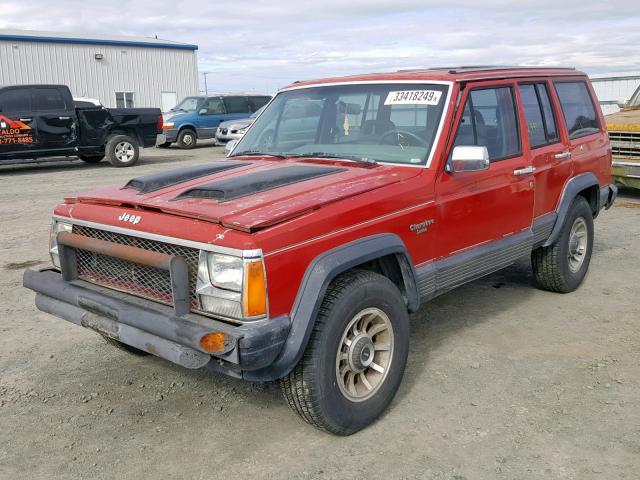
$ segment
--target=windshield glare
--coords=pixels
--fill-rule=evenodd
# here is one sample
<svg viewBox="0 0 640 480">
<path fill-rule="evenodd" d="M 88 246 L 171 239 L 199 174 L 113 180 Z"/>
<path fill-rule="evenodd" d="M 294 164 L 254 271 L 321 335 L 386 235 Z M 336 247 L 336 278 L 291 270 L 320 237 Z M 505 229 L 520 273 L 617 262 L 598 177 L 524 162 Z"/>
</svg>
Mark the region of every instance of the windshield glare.
<svg viewBox="0 0 640 480">
<path fill-rule="evenodd" d="M 183 111 L 188 112 L 196 110 L 199 103 L 203 98 L 200 97 L 187 97 L 182 100 L 179 104 L 172 108 L 171 111 Z"/>
<path fill-rule="evenodd" d="M 432 148 L 446 101 L 447 86 L 431 84 L 357 84 L 317 87 L 286 91 L 278 94 L 239 142 L 232 156 L 261 153 L 282 156 L 313 156 L 345 158 L 414 165 L 425 165 Z"/>
</svg>

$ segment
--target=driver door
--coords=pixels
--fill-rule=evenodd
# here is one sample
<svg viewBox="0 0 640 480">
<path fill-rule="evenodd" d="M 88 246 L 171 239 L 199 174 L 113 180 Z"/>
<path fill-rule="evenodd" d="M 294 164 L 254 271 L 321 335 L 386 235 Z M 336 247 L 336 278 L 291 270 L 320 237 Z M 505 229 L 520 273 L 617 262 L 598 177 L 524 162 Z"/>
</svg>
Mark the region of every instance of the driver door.
<svg viewBox="0 0 640 480">
<path fill-rule="evenodd" d="M 454 146 L 484 146 L 488 150 L 490 162 L 488 169 L 470 172 L 441 172 L 436 188 L 438 209 L 437 222 L 439 232 L 436 257 L 449 258 L 465 252 L 467 266 L 473 270 L 473 260 L 477 258 L 476 267 L 491 269 L 491 265 L 510 255 L 509 248 L 517 256 L 518 249 L 515 245 L 521 245 L 523 251 L 530 242 L 534 202 L 534 190 L 535 182 L 529 152 L 523 150 L 520 126 L 526 124 L 517 105 L 518 91 L 513 83 L 496 81 L 474 84 L 467 89 L 460 104 L 464 106 L 458 117 L 454 140 L 449 150 L 449 159 Z"/>
</svg>

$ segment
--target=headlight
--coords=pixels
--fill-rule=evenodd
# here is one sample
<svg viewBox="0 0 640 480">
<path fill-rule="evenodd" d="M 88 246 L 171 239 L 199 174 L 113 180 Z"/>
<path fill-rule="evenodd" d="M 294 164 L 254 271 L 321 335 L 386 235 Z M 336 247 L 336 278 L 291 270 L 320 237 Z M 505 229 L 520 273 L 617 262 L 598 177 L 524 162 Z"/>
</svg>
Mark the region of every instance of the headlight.
<svg viewBox="0 0 640 480">
<path fill-rule="evenodd" d="M 247 130 L 249 127 L 250 126 L 246 126 L 241 128 L 236 131 L 241 134 L 244 134 Z"/>
<path fill-rule="evenodd" d="M 238 320 L 254 320 L 265 317 L 267 313 L 267 306 L 266 283 L 264 265 L 261 257 L 252 252 L 248 258 L 201 251 L 200 256 L 196 289 L 202 309 L 207 312 Z"/>
<path fill-rule="evenodd" d="M 50 252 L 51 260 L 54 266 L 60 268 L 59 254 L 57 242 L 57 234 L 61 232 L 71 232 L 73 225 L 69 223 L 57 221 L 54 221 L 51 228 L 49 245 L 50 247 Z"/>
<path fill-rule="evenodd" d="M 240 292 L 242 287 L 243 267 L 243 262 L 241 258 L 218 254 L 209 254 L 207 257 L 210 279 L 213 286 L 223 289 Z"/>
</svg>

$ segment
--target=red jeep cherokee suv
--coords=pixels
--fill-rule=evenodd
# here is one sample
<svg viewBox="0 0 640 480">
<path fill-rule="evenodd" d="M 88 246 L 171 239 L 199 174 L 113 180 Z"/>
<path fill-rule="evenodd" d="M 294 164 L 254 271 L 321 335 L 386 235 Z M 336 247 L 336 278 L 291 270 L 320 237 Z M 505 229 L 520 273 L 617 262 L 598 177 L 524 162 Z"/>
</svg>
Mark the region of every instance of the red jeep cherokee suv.
<svg viewBox="0 0 640 480">
<path fill-rule="evenodd" d="M 586 74 L 570 69 L 473 67 L 418 70 L 299 82 L 281 90 L 234 148 L 228 158 L 193 167 L 132 178 L 128 183 L 66 198 L 55 210 L 50 243 L 53 268 L 25 271 L 24 286 L 37 292 L 38 309 L 99 332 L 112 344 L 136 354 L 150 353 L 188 368 L 204 368 L 252 381 L 279 381 L 288 403 L 307 423 L 337 434 L 351 434 L 375 420 L 391 401 L 401 382 L 409 348 L 409 314 L 436 296 L 530 255 L 537 286 L 554 292 L 572 292 L 586 276 L 594 241 L 593 219 L 615 200 L 616 189 L 610 182 L 611 152 L 601 112 Z"/>
</svg>

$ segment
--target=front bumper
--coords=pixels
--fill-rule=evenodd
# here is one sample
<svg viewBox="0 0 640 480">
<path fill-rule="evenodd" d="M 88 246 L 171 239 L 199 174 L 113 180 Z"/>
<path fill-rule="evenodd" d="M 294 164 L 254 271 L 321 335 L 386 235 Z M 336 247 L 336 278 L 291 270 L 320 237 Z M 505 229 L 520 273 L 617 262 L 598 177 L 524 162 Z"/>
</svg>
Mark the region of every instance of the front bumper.
<svg viewBox="0 0 640 480">
<path fill-rule="evenodd" d="M 257 370 L 270 366 L 282 349 L 289 331 L 289 318 L 284 316 L 252 322 L 236 326 L 204 316 L 191 313 L 178 317 L 171 307 L 78 280 L 64 281 L 61 273 L 52 269 L 37 270 L 27 269 L 23 277 L 23 285 L 36 292 L 36 307 L 41 310 L 68 321 L 93 330 L 187 368 L 206 367 L 241 379 L 243 372 Z M 211 332 L 224 333 L 227 339 L 224 352 L 212 355 L 200 348 L 200 337 Z"/>
<path fill-rule="evenodd" d="M 600 187 L 598 206 L 598 213 L 603 207 L 607 210 L 612 206 L 615 201 L 617 197 L 618 191 L 618 187 L 614 184 L 611 184 Z"/>
<path fill-rule="evenodd" d="M 177 129 L 172 129 L 167 128 L 163 129 L 163 135 L 165 136 L 166 142 L 173 142 L 177 141 L 178 131 Z"/>
<path fill-rule="evenodd" d="M 629 187 L 640 189 L 640 158 L 626 159 L 614 159 L 612 166 L 612 176 L 615 182 L 615 183 Z"/>
<path fill-rule="evenodd" d="M 225 143 L 232 140 L 237 140 L 241 138 L 242 138 L 243 134 L 241 133 L 231 133 L 229 130 L 226 134 L 222 134 L 219 129 L 215 132 L 215 136 L 216 140 L 220 142 Z"/>
</svg>

